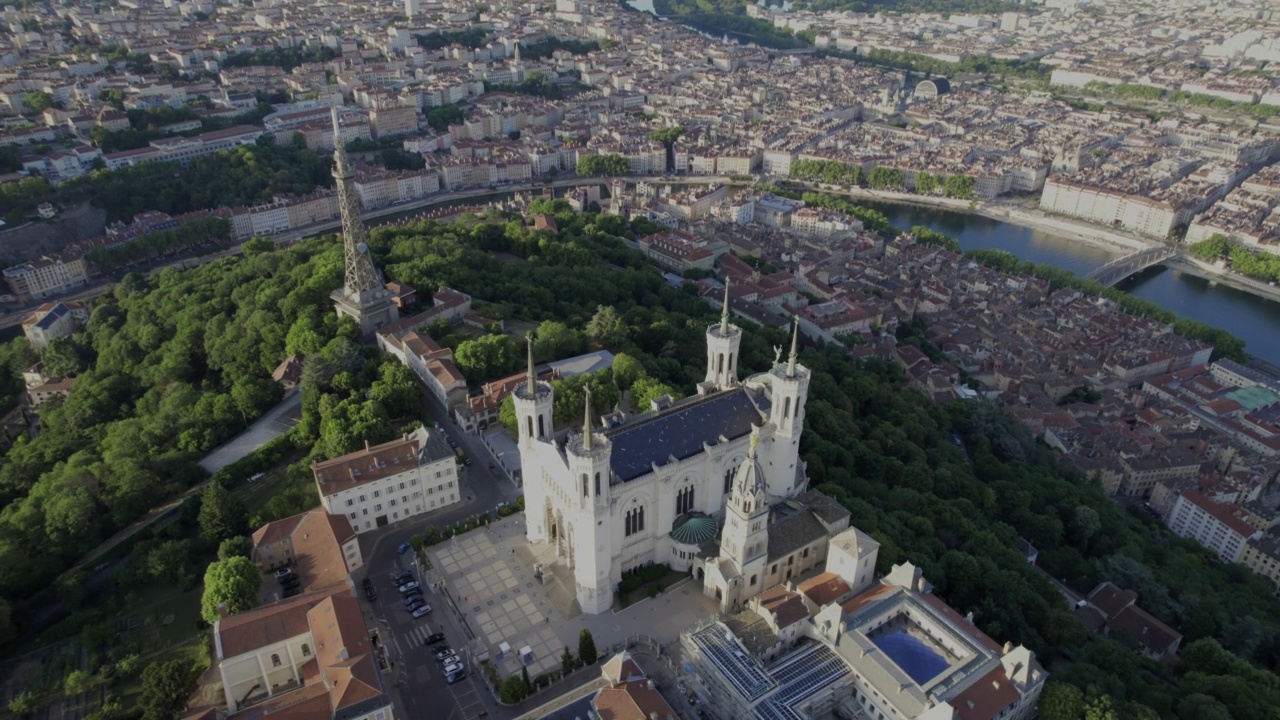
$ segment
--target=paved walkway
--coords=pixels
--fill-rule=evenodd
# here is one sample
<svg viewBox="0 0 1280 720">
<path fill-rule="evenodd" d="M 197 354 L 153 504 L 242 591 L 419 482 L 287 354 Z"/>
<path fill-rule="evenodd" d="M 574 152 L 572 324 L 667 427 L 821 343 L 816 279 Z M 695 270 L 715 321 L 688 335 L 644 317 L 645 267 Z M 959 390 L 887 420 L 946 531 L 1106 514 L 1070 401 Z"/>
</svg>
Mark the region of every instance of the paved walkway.
<svg viewBox="0 0 1280 720">
<path fill-rule="evenodd" d="M 301 413 L 301 392 L 295 389 L 288 392 L 280 403 L 265 414 L 245 431 L 212 452 L 200 461 L 199 465 L 207 472 L 213 473 L 243 458 L 272 440 L 281 435 L 299 422 Z"/>
<path fill-rule="evenodd" d="M 602 658 L 623 647 L 639 630 L 663 644 L 676 639 L 681 631 L 716 613 L 715 604 L 691 578 L 681 582 L 654 598 L 647 599 L 620 611 L 595 615 L 577 614 L 567 618 L 556 610 L 548 594 L 549 585 L 544 585 L 518 557 L 517 550 L 527 548 L 523 512 L 428 549 L 435 576 L 461 612 L 467 624 L 504 677 L 520 672 L 521 665 L 527 667 L 531 677 L 560 668 L 561 656 L 566 646 L 576 654 L 580 630 L 590 629 Z M 526 647 L 532 652 L 520 654 Z"/>
</svg>

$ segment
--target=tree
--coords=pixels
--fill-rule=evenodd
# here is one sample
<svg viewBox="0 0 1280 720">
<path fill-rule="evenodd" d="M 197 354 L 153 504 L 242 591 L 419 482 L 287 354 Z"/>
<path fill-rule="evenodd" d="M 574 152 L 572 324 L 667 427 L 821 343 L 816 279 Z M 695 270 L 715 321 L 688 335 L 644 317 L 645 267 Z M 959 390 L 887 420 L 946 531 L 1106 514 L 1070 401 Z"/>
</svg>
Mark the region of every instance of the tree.
<svg viewBox="0 0 1280 720">
<path fill-rule="evenodd" d="M 211 546 L 216 546 L 225 539 L 246 533 L 248 528 L 247 512 L 242 502 L 232 494 L 219 482 L 210 482 L 201 493 L 201 504 L 198 517 L 201 538 Z"/>
<path fill-rule="evenodd" d="M 253 545 L 252 540 L 247 536 L 241 535 L 223 539 L 218 548 L 217 555 L 219 560 L 227 560 L 233 557 L 241 557 L 250 558 L 252 553 Z"/>
<path fill-rule="evenodd" d="M 27 690 L 13 697 L 9 703 L 8 710 L 18 716 L 24 718 L 28 717 L 35 712 L 40 706 L 39 700 L 33 691 Z"/>
<path fill-rule="evenodd" d="M 612 306 L 598 305 L 595 313 L 586 328 L 586 333 L 589 338 L 599 344 L 606 347 L 618 347 L 626 338 L 626 331 L 622 320 L 616 309 Z"/>
<path fill-rule="evenodd" d="M 1044 687 L 1040 700 L 1039 716 L 1041 720 L 1081 720 L 1084 710 L 1084 697 L 1082 691 L 1074 685 L 1062 682 L 1050 680 Z"/>
<path fill-rule="evenodd" d="M 589 629 L 583 628 L 580 633 L 579 640 L 578 656 L 585 665 L 591 665 L 595 663 L 598 657 L 597 651 L 593 636 Z"/>
<path fill-rule="evenodd" d="M 500 405 L 498 420 L 513 436 L 518 434 L 517 418 L 514 407 L 513 395 L 508 395 Z"/>
<path fill-rule="evenodd" d="M 525 692 L 526 696 L 532 693 L 534 689 L 529 677 L 527 666 L 521 665 L 521 675 L 522 681 L 525 687 Z"/>
<path fill-rule="evenodd" d="M 612 376 L 614 383 L 621 392 L 629 390 L 638 379 L 648 376 L 644 367 L 634 356 L 624 353 L 620 353 L 615 356 L 612 368 L 613 372 Z"/>
<path fill-rule="evenodd" d="M 1085 708 L 1084 720 L 1120 720 L 1116 712 L 1112 698 L 1108 695 L 1102 695 L 1088 702 Z"/>
<path fill-rule="evenodd" d="M 563 651 L 561 660 L 562 664 L 562 674 L 567 675 L 573 671 L 575 664 L 575 659 L 573 654 L 567 646 L 565 646 Z"/>
<path fill-rule="evenodd" d="M 0 598 L 0 646 L 2 646 L 11 639 L 13 634 L 12 611 L 9 603 L 5 598 Z"/>
<path fill-rule="evenodd" d="M 225 603 L 228 614 L 235 614 L 256 607 L 261 581 L 261 574 L 247 557 L 233 557 L 227 560 L 217 561 L 209 565 L 204 578 L 204 590 L 202 598 L 202 617 L 211 624 L 220 618 L 219 606 Z"/>
<path fill-rule="evenodd" d="M 50 94 L 40 91 L 27 93 L 23 98 L 23 103 L 35 113 L 40 113 L 53 106 L 53 99 Z"/>
<path fill-rule="evenodd" d="M 455 353 L 455 361 L 469 381 L 482 382 L 512 374 L 519 369 L 523 355 L 519 346 L 510 337 L 503 335 L 486 335 L 474 340 L 468 340 L 460 343 Z"/>
<path fill-rule="evenodd" d="M 254 237 L 249 240 L 241 244 L 242 253 L 247 257 L 252 257 L 274 251 L 277 247 L 274 241 L 268 238 L 262 237 Z"/>
<path fill-rule="evenodd" d="M 175 581 L 179 585 L 186 585 L 189 577 L 187 566 L 190 561 L 191 553 L 191 540 L 168 540 L 161 543 L 151 550 L 146 557 L 146 565 L 147 573 L 156 581 Z"/>
<path fill-rule="evenodd" d="M 77 669 L 70 672 L 64 680 L 64 691 L 66 695 L 71 696 L 83 694 L 90 692 L 101 684 L 102 679 L 94 674 L 83 670 Z"/>
<path fill-rule="evenodd" d="M 585 177 L 598 176 L 620 176 L 625 175 L 631 170 L 630 161 L 621 154 L 586 155 L 579 158 L 576 170 L 578 174 Z"/>
<path fill-rule="evenodd" d="M 513 705 L 518 703 L 526 697 L 526 684 L 523 678 L 518 675 L 511 675 L 503 681 L 499 693 L 500 700 L 505 704 L 509 705 Z"/>
<path fill-rule="evenodd" d="M 648 377 L 644 377 L 636 381 L 632 387 L 630 402 L 632 408 L 638 412 L 647 412 L 651 406 L 651 402 L 669 394 L 674 400 L 680 396 L 672 387 Z"/>
<path fill-rule="evenodd" d="M 546 319 L 536 330 L 534 348 L 536 357 L 543 361 L 549 362 L 563 359 L 581 354 L 585 349 L 585 339 L 582 333 L 569 327 L 563 323 Z"/>
<path fill-rule="evenodd" d="M 142 688 L 138 704 L 143 711 L 143 720 L 175 720 L 185 707 L 187 699 L 194 690 L 197 678 L 192 661 L 188 659 L 179 659 L 174 661 L 152 663 L 143 670 L 141 678 Z"/>
</svg>

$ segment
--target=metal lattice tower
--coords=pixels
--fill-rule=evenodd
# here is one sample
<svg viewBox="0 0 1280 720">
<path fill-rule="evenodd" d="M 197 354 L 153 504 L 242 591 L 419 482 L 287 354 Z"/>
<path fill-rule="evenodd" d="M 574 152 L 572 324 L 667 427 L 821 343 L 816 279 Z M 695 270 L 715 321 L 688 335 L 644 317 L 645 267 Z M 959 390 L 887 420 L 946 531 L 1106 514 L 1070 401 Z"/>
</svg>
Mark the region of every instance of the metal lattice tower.
<svg viewBox="0 0 1280 720">
<path fill-rule="evenodd" d="M 385 285 L 381 274 L 374 264 L 368 248 L 368 234 L 360 218 L 358 199 L 351 186 L 352 173 L 340 132 L 337 107 L 330 112 L 334 131 L 335 165 L 334 170 L 342 219 L 345 269 L 344 286 L 331 294 L 337 314 L 355 319 L 364 337 L 369 338 L 378 327 L 398 319 L 398 309 Z"/>
<path fill-rule="evenodd" d="M 359 202 L 350 184 L 353 176 L 340 132 L 338 108 L 334 107 L 331 112 L 334 135 L 334 145 L 335 167 L 333 173 L 336 183 L 343 227 L 345 270 L 343 293 L 352 300 L 357 300 L 362 293 L 383 288 L 384 282 L 369 253 L 367 231 L 360 217 Z"/>
</svg>

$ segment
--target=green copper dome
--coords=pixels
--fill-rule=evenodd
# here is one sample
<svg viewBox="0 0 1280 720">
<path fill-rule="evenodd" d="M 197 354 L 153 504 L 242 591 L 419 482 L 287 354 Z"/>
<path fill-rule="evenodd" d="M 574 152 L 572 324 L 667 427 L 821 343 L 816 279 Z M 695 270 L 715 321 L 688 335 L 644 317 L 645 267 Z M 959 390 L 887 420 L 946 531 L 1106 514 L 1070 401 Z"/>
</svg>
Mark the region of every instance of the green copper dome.
<svg viewBox="0 0 1280 720">
<path fill-rule="evenodd" d="M 677 520 L 676 525 L 670 534 L 671 538 L 678 543 L 697 546 L 710 541 L 715 538 L 717 530 L 717 523 L 715 519 L 704 514 L 684 514 Z"/>
</svg>

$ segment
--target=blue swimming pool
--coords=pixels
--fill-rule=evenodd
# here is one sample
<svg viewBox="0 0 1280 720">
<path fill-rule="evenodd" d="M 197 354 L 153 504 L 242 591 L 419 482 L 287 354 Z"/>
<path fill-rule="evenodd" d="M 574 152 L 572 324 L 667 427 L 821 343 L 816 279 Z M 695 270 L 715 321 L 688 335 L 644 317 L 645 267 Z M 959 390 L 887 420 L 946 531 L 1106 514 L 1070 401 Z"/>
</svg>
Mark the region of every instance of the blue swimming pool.
<svg viewBox="0 0 1280 720">
<path fill-rule="evenodd" d="M 917 684 L 923 685 L 948 667 L 948 661 L 919 639 L 909 634 L 904 630 L 900 629 L 874 639 L 874 643 Z"/>
</svg>

